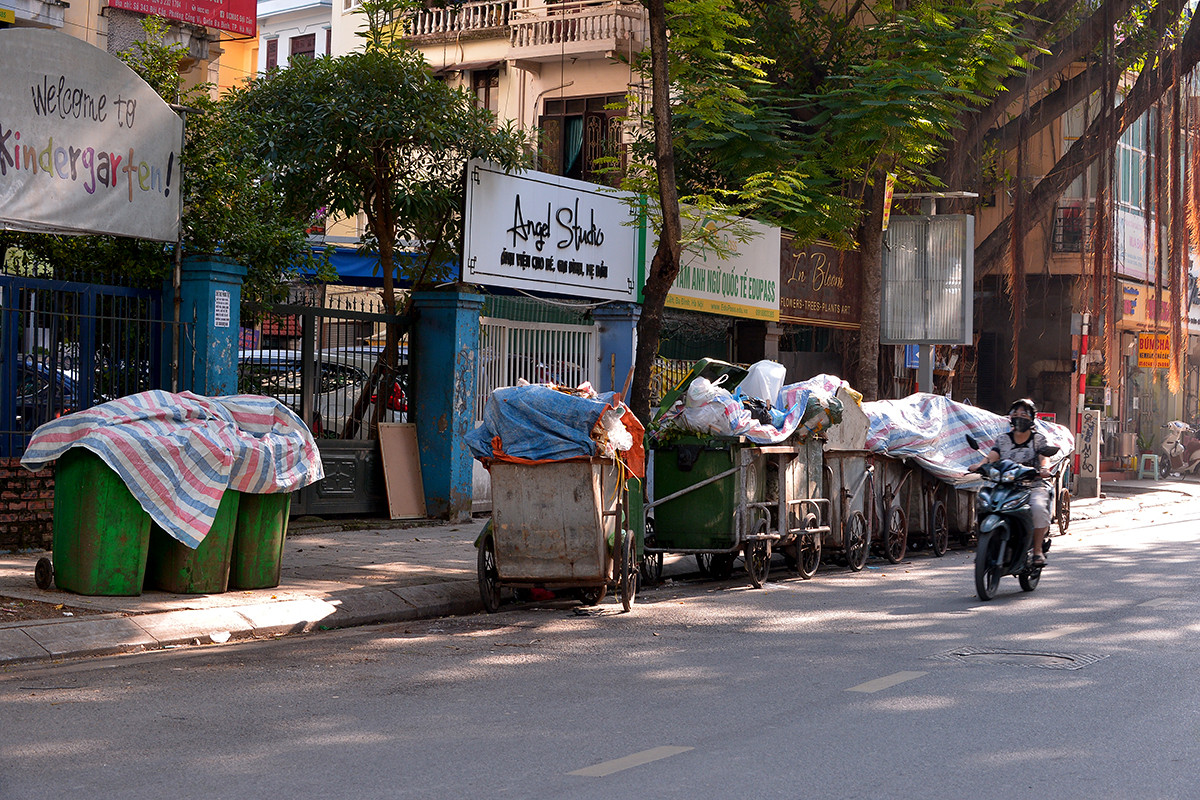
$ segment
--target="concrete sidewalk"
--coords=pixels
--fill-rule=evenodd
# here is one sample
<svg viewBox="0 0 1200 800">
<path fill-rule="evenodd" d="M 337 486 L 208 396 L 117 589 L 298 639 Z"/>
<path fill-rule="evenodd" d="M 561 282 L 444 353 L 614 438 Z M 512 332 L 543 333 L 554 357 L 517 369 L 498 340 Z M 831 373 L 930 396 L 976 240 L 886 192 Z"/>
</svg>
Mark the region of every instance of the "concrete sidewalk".
<svg viewBox="0 0 1200 800">
<path fill-rule="evenodd" d="M 302 517 L 292 522 L 284 551 L 281 585 L 274 589 L 203 595 L 181 595 L 152 591 L 126 598 L 80 596 L 55 589 L 40 591 L 34 583 L 34 565 L 46 552 L 0 553 L 0 596 L 53 603 L 102 613 L 27 622 L 0 622 L 0 665 L 262 638 L 320 630 L 478 612 L 482 609 L 476 577 L 476 551 L 473 545 L 485 519 L 462 524 L 376 520 L 325 521 Z M 1071 518 L 1077 522 L 1200 497 L 1200 482 L 1162 481 L 1124 481 L 1104 484 L 1105 498 L 1074 501 Z M 680 560 L 677 568 L 690 568 L 690 560 Z"/>
</svg>

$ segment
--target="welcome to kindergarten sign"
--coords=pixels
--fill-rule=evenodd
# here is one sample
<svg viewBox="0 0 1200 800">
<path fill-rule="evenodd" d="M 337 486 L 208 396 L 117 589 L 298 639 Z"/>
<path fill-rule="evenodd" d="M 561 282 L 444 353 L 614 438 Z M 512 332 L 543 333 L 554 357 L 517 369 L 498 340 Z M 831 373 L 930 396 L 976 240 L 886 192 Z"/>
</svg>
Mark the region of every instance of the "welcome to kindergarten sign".
<svg viewBox="0 0 1200 800">
<path fill-rule="evenodd" d="M 28 28 L 0 29 L 0 130 L 0 228 L 37 232 L 116 235 L 160 241 L 176 241 L 180 224 L 180 153 L 183 122 L 157 93 L 120 60 L 76 38 L 51 30 Z"/>
</svg>

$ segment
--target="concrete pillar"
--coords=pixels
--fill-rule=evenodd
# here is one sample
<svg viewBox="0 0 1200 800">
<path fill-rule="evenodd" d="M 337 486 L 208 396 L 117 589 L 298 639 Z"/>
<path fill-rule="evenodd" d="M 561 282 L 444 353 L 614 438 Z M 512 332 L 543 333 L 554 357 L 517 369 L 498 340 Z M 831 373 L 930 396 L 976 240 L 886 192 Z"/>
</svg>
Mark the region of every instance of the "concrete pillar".
<svg viewBox="0 0 1200 800">
<path fill-rule="evenodd" d="M 774 322 L 768 322 L 764 342 L 764 358 L 770 360 L 779 362 L 779 342 L 784 329 L 781 324 Z"/>
<path fill-rule="evenodd" d="M 410 342 L 410 366 L 416 379 L 413 400 L 426 511 L 429 516 L 458 521 L 469 520 L 471 512 L 473 460 L 464 438 L 473 429 L 475 396 L 478 369 L 479 317 L 485 298 L 481 295 L 459 291 L 425 291 L 412 294 L 416 320 Z"/>
<path fill-rule="evenodd" d="M 636 350 L 636 330 L 642 307 L 634 304 L 615 303 L 598 307 L 592 311 L 598 329 L 600 358 L 599 383 L 594 388 L 601 392 L 622 390 L 633 366 Z"/>
<path fill-rule="evenodd" d="M 190 256 L 183 259 L 181 269 L 181 304 L 180 319 L 185 331 L 194 325 L 192 337 L 184 336 L 180 351 L 179 390 L 206 396 L 218 396 L 236 393 L 240 322 L 240 298 L 246 268 L 234 261 L 217 256 Z M 165 351 L 169 360 L 171 334 L 168 330 Z M 170 303 L 171 291 L 168 283 L 165 304 Z M 194 356 L 188 341 L 194 342 Z"/>
</svg>

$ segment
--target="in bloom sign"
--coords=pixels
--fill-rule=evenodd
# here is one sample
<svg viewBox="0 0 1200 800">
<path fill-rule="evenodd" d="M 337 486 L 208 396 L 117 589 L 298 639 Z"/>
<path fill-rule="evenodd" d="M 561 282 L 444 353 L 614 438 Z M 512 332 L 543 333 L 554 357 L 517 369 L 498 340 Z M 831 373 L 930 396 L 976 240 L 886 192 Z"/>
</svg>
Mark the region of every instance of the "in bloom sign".
<svg viewBox="0 0 1200 800">
<path fill-rule="evenodd" d="M 183 122 L 146 83 L 118 59 L 71 36 L 45 29 L 13 28 L 0 31 L 0 70 L 6 77 L 0 84 L 0 227 L 37 232 L 108 234 L 172 242 L 178 237 L 180 218 L 180 150 Z"/>
</svg>

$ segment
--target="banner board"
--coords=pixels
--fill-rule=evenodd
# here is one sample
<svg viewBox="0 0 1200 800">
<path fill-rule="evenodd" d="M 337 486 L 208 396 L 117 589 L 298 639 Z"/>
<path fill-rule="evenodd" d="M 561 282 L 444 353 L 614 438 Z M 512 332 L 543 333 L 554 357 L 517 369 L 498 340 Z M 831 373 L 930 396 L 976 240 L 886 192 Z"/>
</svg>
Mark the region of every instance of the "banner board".
<svg viewBox="0 0 1200 800">
<path fill-rule="evenodd" d="M 701 311 L 734 317 L 778 321 L 780 316 L 779 276 L 780 230 L 746 218 L 735 223 L 749 232 L 748 241 L 738 241 L 733 230 L 717 231 L 726 250 L 724 259 L 714 250 L 696 244 L 685 249 L 681 257 L 679 273 L 667 297 L 665 307 Z M 646 275 L 653 256 L 651 252 L 646 254 Z M 695 224 L 714 226 L 718 223 L 702 221 Z"/>
<path fill-rule="evenodd" d="M 1170 347 L 1169 334 L 1141 333 L 1138 336 L 1138 353 L 1137 366 L 1141 368 L 1170 369 Z"/>
<path fill-rule="evenodd" d="M 162 241 L 176 241 L 180 222 L 180 152 L 183 122 L 159 95 L 119 59 L 72 36 L 46 29 L 14 28 L 0 30 L 0 127 L 0 228 L 49 233 L 106 234 Z"/>
<path fill-rule="evenodd" d="M 850 329 L 858 329 L 860 322 L 861 263 L 858 251 L 839 250 L 828 243 L 819 241 L 801 248 L 786 234 L 781 240 L 780 273 L 781 286 L 780 321 L 788 323 Z"/>
<path fill-rule="evenodd" d="M 125 10 L 203 26 L 252 37 L 256 35 L 257 4 L 255 0 L 120 0 L 119 0 L 108 0 L 108 6 Z"/>
<path fill-rule="evenodd" d="M 632 194 L 606 190 L 596 185 L 539 172 L 507 173 L 496 164 L 475 160 L 468 163 L 464 231 L 463 280 L 470 283 L 591 298 L 637 302 L 634 274 L 639 250 L 639 230 L 633 223 Z"/>
</svg>

